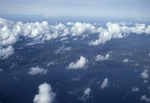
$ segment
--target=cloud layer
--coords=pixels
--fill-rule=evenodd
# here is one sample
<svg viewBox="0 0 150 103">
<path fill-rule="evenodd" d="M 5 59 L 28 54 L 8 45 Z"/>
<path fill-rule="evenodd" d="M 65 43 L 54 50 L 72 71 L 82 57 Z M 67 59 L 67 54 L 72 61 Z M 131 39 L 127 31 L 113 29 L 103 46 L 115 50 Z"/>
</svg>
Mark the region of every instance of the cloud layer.
<svg viewBox="0 0 150 103">
<path fill-rule="evenodd" d="M 89 41 L 89 45 L 98 45 L 106 42 L 112 39 L 117 38 L 122 38 L 131 33 L 140 34 L 150 34 L 150 25 L 140 24 L 135 24 L 133 27 L 129 26 L 125 23 L 122 26 L 122 23 L 112 23 L 110 22 L 106 23 L 106 28 L 101 27 L 97 27 L 89 23 L 82 23 L 78 22 L 74 23 L 69 22 L 65 25 L 60 23 L 55 25 L 49 25 L 48 22 L 44 21 L 40 23 L 38 22 L 32 23 L 34 22 L 28 23 L 24 23 L 19 21 L 17 22 L 11 21 L 1 18 L 0 19 L 0 50 L 2 53 L 0 56 L 1 59 L 5 59 L 7 58 L 14 53 L 14 50 L 12 45 L 17 42 L 20 38 L 21 37 L 30 38 L 32 41 L 27 45 L 33 45 L 39 43 L 44 43 L 45 41 L 58 38 L 59 37 L 61 41 L 69 38 L 65 36 L 75 37 L 80 36 L 83 38 L 84 38 L 90 35 L 97 34 L 98 32 L 99 36 L 98 39 L 91 41 Z M 7 52 L 10 51 L 9 53 Z"/>
<path fill-rule="evenodd" d="M 75 62 L 71 62 L 67 68 L 68 69 L 81 69 L 85 67 L 88 62 L 88 58 L 87 60 L 86 57 L 80 56 L 80 59 Z"/>
<path fill-rule="evenodd" d="M 39 87 L 39 93 L 36 95 L 35 96 L 33 102 L 36 103 L 52 103 L 54 100 L 56 95 L 52 90 L 51 85 L 47 83 L 42 83 L 44 84 L 39 85 L 38 89 Z"/>
</svg>

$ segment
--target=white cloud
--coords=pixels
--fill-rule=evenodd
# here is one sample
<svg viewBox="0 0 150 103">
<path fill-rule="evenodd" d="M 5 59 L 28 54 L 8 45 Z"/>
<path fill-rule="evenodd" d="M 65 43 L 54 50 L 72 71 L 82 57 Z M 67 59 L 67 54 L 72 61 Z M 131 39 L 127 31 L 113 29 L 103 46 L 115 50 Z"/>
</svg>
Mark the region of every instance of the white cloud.
<svg viewBox="0 0 150 103">
<path fill-rule="evenodd" d="M 38 89 L 39 87 L 39 93 L 36 95 L 35 96 L 33 102 L 36 103 L 52 103 L 54 100 L 56 95 L 52 90 L 51 85 L 47 83 L 42 83 L 44 84 L 39 85 Z"/>
<path fill-rule="evenodd" d="M 39 67 L 37 66 L 38 67 L 34 67 L 30 68 L 28 74 L 33 75 L 42 74 L 46 74 L 47 72 L 47 70 Z"/>
<path fill-rule="evenodd" d="M 145 34 L 150 34 L 150 26 L 148 25 L 146 29 L 145 24 L 135 24 L 135 27 L 130 27 L 123 25 L 118 24 L 120 23 L 112 23 L 108 22 L 106 25 L 107 29 L 104 29 L 100 27 L 100 29 L 98 31 L 100 34 L 98 39 L 94 41 L 92 41 L 88 44 L 91 45 L 96 45 L 104 43 L 112 39 L 117 38 L 122 38 L 126 36 L 126 34 L 133 33 L 140 34 L 147 33 Z"/>
<path fill-rule="evenodd" d="M 92 24 L 86 23 L 84 23 L 76 22 L 71 29 L 71 34 L 72 32 L 71 36 L 79 36 L 86 33 L 91 34 L 95 33 L 95 28 Z"/>
<path fill-rule="evenodd" d="M 61 38 L 60 41 L 63 41 L 68 39 L 68 37 L 63 37 L 65 38 Z"/>
<path fill-rule="evenodd" d="M 109 84 L 108 79 L 109 78 L 105 78 L 102 83 L 101 85 L 101 89 L 108 87 L 108 82 Z"/>
<path fill-rule="evenodd" d="M 90 98 L 91 89 L 89 88 L 87 88 L 84 92 L 83 96 L 80 98 L 79 99 L 83 101 L 87 101 L 88 98 Z"/>
<path fill-rule="evenodd" d="M 133 87 L 131 91 L 134 92 L 139 92 L 141 90 L 137 87 Z"/>
<path fill-rule="evenodd" d="M 14 53 L 14 48 L 12 46 L 8 46 L 5 48 L 0 47 L 0 59 L 6 59 Z"/>
<path fill-rule="evenodd" d="M 145 69 L 141 74 L 142 78 L 147 79 L 149 78 L 148 70 Z"/>
<path fill-rule="evenodd" d="M 106 56 L 99 55 L 98 54 L 95 58 L 96 61 L 100 61 L 109 60 L 110 56 L 109 54 L 104 55 Z"/>
<path fill-rule="evenodd" d="M 128 63 L 129 61 L 129 59 L 124 59 L 123 61 L 124 63 Z"/>
<path fill-rule="evenodd" d="M 90 34 L 99 33 L 99 35 L 98 39 L 95 40 L 90 42 L 89 44 L 92 45 L 96 45 L 107 42 L 108 41 L 115 38 L 123 38 L 127 34 L 132 33 L 141 34 L 145 33 L 146 34 L 150 34 L 150 25 L 140 24 L 135 24 L 132 28 L 130 25 L 130 27 L 126 25 L 122 25 L 122 23 L 112 23 L 110 22 L 106 23 L 106 28 L 101 27 L 97 28 L 93 25 L 89 23 L 82 23 L 78 22 L 74 23 L 69 22 L 65 25 L 60 23 L 55 25 L 49 25 L 48 22 L 44 21 L 40 23 L 41 22 L 34 22 L 36 23 L 31 22 L 31 23 L 15 22 L 0 18 L 0 47 L 3 48 L 8 47 L 6 46 L 11 46 L 15 43 L 20 39 L 20 37 L 30 38 L 32 41 L 28 44 L 33 45 L 40 43 L 43 43 L 48 40 L 55 39 L 59 37 L 60 37 L 60 40 L 66 40 L 68 35 L 72 37 L 77 36 L 88 37 Z M 73 39 L 76 40 L 78 39 Z"/>
<path fill-rule="evenodd" d="M 55 65 L 56 63 L 53 61 L 52 61 L 48 63 L 47 66 Z"/>
<path fill-rule="evenodd" d="M 146 95 L 142 95 L 144 96 L 141 96 L 141 100 L 145 101 L 146 102 L 150 103 L 150 98 L 146 98 L 148 97 Z"/>
<path fill-rule="evenodd" d="M 55 53 L 58 53 L 66 51 L 70 51 L 71 49 L 71 47 L 65 47 L 64 44 L 61 48 L 60 46 L 56 51 L 55 49 Z"/>
<path fill-rule="evenodd" d="M 84 68 L 87 63 L 88 63 L 88 59 L 85 58 L 87 57 L 80 56 L 80 59 L 75 62 L 71 62 L 67 68 L 68 69 L 80 69 Z"/>
</svg>

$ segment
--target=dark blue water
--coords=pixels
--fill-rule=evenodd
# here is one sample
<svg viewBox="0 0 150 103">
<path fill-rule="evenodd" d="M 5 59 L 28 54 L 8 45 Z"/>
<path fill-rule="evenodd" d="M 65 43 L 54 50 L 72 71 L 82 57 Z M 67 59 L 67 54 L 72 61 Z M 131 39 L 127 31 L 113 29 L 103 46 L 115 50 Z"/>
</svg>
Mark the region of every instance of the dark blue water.
<svg viewBox="0 0 150 103">
<path fill-rule="evenodd" d="M 147 89 L 148 84 L 150 83 L 144 84 L 143 80 L 140 75 L 144 71 L 140 68 L 134 68 L 122 66 L 118 67 L 110 66 L 102 68 L 95 67 L 89 66 L 89 68 L 88 69 L 80 70 L 67 70 L 65 69 L 67 65 L 59 65 L 51 67 L 46 67 L 44 68 L 48 69 L 48 73 L 45 75 L 38 75 L 32 76 L 28 74 L 28 70 L 29 68 L 35 66 L 33 65 L 24 65 L 20 66 L 16 66 L 12 68 L 10 68 L 6 71 L 0 73 L 0 79 L 1 83 L 0 88 L 0 101 L 3 103 L 32 103 L 34 96 L 38 93 L 38 89 L 37 87 L 41 84 L 45 82 L 49 83 L 52 87 L 54 92 L 56 92 L 57 96 L 56 97 L 56 103 L 77 103 L 83 102 L 77 98 L 82 96 L 85 89 L 89 87 L 90 89 L 91 87 L 91 96 L 88 100 L 89 103 L 141 103 L 140 99 L 142 95 L 149 95 L 149 93 Z M 101 84 L 101 82 L 105 79 L 103 78 L 108 78 L 109 83 L 108 87 L 107 87 L 103 89 L 100 88 Z M 139 87 L 140 91 L 135 93 L 131 91 L 133 87 Z M 74 81 L 73 78 L 80 78 L 76 81 Z M 69 95 L 69 91 L 73 93 Z"/>
</svg>

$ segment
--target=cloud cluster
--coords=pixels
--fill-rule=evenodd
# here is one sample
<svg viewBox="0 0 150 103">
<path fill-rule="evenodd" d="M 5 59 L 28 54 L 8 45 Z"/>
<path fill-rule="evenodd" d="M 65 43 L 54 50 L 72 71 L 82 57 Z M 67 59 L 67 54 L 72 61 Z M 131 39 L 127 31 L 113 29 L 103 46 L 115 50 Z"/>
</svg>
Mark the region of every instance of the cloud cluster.
<svg viewBox="0 0 150 103">
<path fill-rule="evenodd" d="M 10 21 L 2 18 L 0 18 L 0 49 L 3 48 L 11 48 L 7 46 L 11 46 L 15 43 L 20 39 L 20 37 L 30 38 L 32 41 L 27 45 L 33 45 L 38 43 L 42 43 L 48 40 L 55 39 L 59 37 L 61 41 L 68 39 L 67 36 L 74 37 L 78 36 L 82 36 L 83 38 L 90 35 L 90 34 L 99 33 L 99 35 L 98 39 L 95 40 L 90 42 L 89 45 L 96 45 L 107 42 L 108 41 L 114 38 L 122 38 L 128 34 L 131 33 L 141 34 L 145 33 L 146 34 L 150 34 L 150 25 L 146 26 L 145 24 L 135 24 L 135 26 L 131 27 L 132 26 L 127 26 L 127 24 L 122 25 L 119 23 L 112 23 L 110 22 L 106 23 L 106 28 L 100 27 L 99 28 L 89 23 L 82 23 L 78 22 L 74 23 L 68 22 L 67 25 L 61 24 L 61 23 L 54 25 L 49 25 L 48 22 L 44 21 L 40 23 L 38 22 L 32 23 L 34 22 L 28 23 L 30 22 L 24 23 L 19 21 L 17 22 Z M 10 56 L 9 54 L 8 58 Z M 12 54 L 14 53 L 13 51 Z"/>
<path fill-rule="evenodd" d="M 83 96 L 80 98 L 79 99 L 83 101 L 87 101 L 88 98 L 90 98 L 91 89 L 89 88 L 87 88 L 84 92 Z"/>
<path fill-rule="evenodd" d="M 134 92 L 139 92 L 141 90 L 137 87 L 133 87 L 131 91 Z"/>
<path fill-rule="evenodd" d="M 91 45 L 96 45 L 104 43 L 112 39 L 117 38 L 122 38 L 126 36 L 126 35 L 130 33 L 141 34 L 145 33 L 146 34 L 150 34 L 150 26 L 149 24 L 146 28 L 145 24 L 135 24 L 135 27 L 129 27 L 125 25 L 121 25 L 118 23 L 114 23 L 108 22 L 106 25 L 107 29 L 101 28 L 99 28 L 99 32 L 100 34 L 98 39 L 94 41 L 92 41 L 88 44 Z"/>
<path fill-rule="evenodd" d="M 146 94 L 145 96 L 144 94 L 141 98 L 141 100 L 146 101 L 144 102 L 149 102 L 150 103 L 150 98 L 147 98 Z"/>
<path fill-rule="evenodd" d="M 106 54 L 105 56 L 99 55 L 98 54 L 95 58 L 95 61 L 100 61 L 109 60 L 110 56 L 110 54 Z"/>
<path fill-rule="evenodd" d="M 145 69 L 141 74 L 141 77 L 145 79 L 148 79 L 149 77 L 148 70 Z"/>
<path fill-rule="evenodd" d="M 70 30 L 72 34 L 72 36 L 78 36 L 88 33 L 88 34 L 92 34 L 96 32 L 96 31 L 95 27 L 91 24 L 87 23 L 83 23 L 78 22 L 74 23 L 73 24 L 71 30 Z"/>
<path fill-rule="evenodd" d="M 71 62 L 67 68 L 68 69 L 81 69 L 85 67 L 88 62 L 88 58 L 87 60 L 86 57 L 80 56 L 80 59 L 75 62 Z"/>
<path fill-rule="evenodd" d="M 36 95 L 35 96 L 33 102 L 36 103 L 52 103 L 54 100 L 56 95 L 52 90 L 51 85 L 47 83 L 42 83 L 44 84 L 39 85 L 38 89 L 39 87 L 39 93 Z"/>
<path fill-rule="evenodd" d="M 38 67 L 34 67 L 30 68 L 28 74 L 33 75 L 42 74 L 46 74 L 47 72 L 47 70 L 39 67 L 37 66 Z"/>
<path fill-rule="evenodd" d="M 109 78 L 105 78 L 102 83 L 101 85 L 101 89 L 103 89 L 107 87 L 108 87 L 108 82 L 109 84 L 108 79 Z"/>
</svg>

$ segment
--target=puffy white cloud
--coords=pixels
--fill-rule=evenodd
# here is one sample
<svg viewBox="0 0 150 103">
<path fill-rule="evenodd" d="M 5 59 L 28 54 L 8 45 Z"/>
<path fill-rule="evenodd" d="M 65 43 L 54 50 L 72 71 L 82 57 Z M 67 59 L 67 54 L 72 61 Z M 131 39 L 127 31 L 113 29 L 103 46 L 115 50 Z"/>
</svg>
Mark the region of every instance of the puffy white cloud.
<svg viewBox="0 0 150 103">
<path fill-rule="evenodd" d="M 141 74 L 141 77 L 145 79 L 148 79 L 149 77 L 148 70 L 145 69 Z"/>
<path fill-rule="evenodd" d="M 105 56 L 99 55 L 98 54 L 95 58 L 96 61 L 100 61 L 109 60 L 110 56 L 110 54 L 106 54 Z"/>
<path fill-rule="evenodd" d="M 36 103 L 52 103 L 54 100 L 56 95 L 52 90 L 51 85 L 47 83 L 42 83 L 44 84 L 39 85 L 38 89 L 39 87 L 39 93 L 36 95 L 35 96 L 33 102 Z"/>
<path fill-rule="evenodd" d="M 108 79 L 109 78 L 105 78 L 102 83 L 101 85 L 101 89 L 108 87 L 108 82 L 109 84 Z"/>
<path fill-rule="evenodd" d="M 134 92 L 139 92 L 141 90 L 137 87 L 133 87 L 131 91 Z"/>
<path fill-rule="evenodd" d="M 87 57 L 80 56 L 80 59 L 75 62 L 71 62 L 67 68 L 68 69 L 80 69 L 84 68 L 87 63 L 88 63 L 88 59 L 85 58 Z"/>
<path fill-rule="evenodd" d="M 107 29 L 104 29 L 100 27 L 100 28 L 101 29 L 97 30 L 100 34 L 98 39 L 94 41 L 92 41 L 88 44 L 91 45 L 96 45 L 104 43 L 112 39 L 117 38 L 122 38 L 126 36 L 126 34 L 133 33 L 140 34 L 147 33 L 145 34 L 150 34 L 150 27 L 148 24 L 147 29 L 145 25 L 146 24 L 135 24 L 135 27 L 130 27 L 123 25 L 118 24 L 120 23 L 112 23 L 108 22 L 106 25 Z"/>
<path fill-rule="evenodd" d="M 71 49 L 71 47 L 65 47 L 64 44 L 61 48 L 60 46 L 56 51 L 55 49 L 55 53 L 58 53 L 66 51 L 70 51 Z"/>
<path fill-rule="evenodd" d="M 86 23 L 84 23 L 76 22 L 71 29 L 72 36 L 79 36 L 86 33 L 91 34 L 95 33 L 95 28 L 92 24 Z"/>
<path fill-rule="evenodd" d="M 89 88 L 87 88 L 84 92 L 83 96 L 80 98 L 79 99 L 83 101 L 87 101 L 88 98 L 90 98 L 91 89 Z"/>
<path fill-rule="evenodd" d="M 6 59 L 11 55 L 14 53 L 14 48 L 11 46 L 9 46 L 5 48 L 0 47 L 0 59 Z"/>
<path fill-rule="evenodd" d="M 150 103 L 150 98 L 146 98 L 148 97 L 146 95 L 142 95 L 144 96 L 141 96 L 141 100 L 145 101 L 146 102 Z"/>
<path fill-rule="evenodd" d="M 30 68 L 28 74 L 33 75 L 42 74 L 46 74 L 47 72 L 47 70 L 39 67 L 37 66 L 38 67 L 34 67 Z"/>
<path fill-rule="evenodd" d="M 128 63 L 129 61 L 129 59 L 124 59 L 123 61 L 124 63 Z"/>
</svg>

